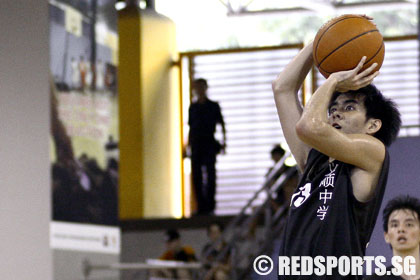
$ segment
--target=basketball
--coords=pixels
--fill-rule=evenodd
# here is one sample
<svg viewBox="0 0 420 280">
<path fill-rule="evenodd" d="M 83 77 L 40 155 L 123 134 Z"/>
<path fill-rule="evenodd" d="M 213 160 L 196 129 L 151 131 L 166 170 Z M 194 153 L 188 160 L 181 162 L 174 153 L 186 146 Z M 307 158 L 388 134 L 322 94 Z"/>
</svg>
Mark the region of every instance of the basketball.
<svg viewBox="0 0 420 280">
<path fill-rule="evenodd" d="M 385 48 L 382 36 L 373 22 L 360 15 L 353 15 L 343 15 L 332 19 L 323 25 L 316 34 L 313 44 L 313 57 L 316 65 L 323 76 L 327 78 L 332 73 L 340 71 L 349 70 L 355 68 L 363 56 L 367 57 L 366 61 L 361 71 L 365 70 L 375 62 L 379 64 L 372 73 L 379 70 L 382 65 L 385 53 Z"/>
</svg>

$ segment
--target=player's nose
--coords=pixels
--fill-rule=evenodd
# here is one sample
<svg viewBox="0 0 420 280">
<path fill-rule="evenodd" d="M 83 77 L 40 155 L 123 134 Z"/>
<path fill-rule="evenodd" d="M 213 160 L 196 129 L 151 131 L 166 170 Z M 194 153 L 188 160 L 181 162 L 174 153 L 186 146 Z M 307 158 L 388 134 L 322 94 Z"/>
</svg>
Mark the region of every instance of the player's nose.
<svg viewBox="0 0 420 280">
<path fill-rule="evenodd" d="M 341 120 L 343 118 L 343 114 L 340 112 L 338 111 L 340 110 L 336 110 L 335 112 L 334 110 L 332 117 L 334 118 L 332 119 L 337 119 Z"/>
</svg>

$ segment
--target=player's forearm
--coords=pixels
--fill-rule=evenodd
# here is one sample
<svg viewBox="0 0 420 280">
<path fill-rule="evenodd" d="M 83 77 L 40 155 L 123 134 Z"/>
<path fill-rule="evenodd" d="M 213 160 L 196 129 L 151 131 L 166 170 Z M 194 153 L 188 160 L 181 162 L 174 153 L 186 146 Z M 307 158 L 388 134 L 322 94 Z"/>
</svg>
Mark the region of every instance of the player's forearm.
<svg viewBox="0 0 420 280">
<path fill-rule="evenodd" d="M 328 122 L 328 118 L 327 113 L 329 104 L 332 96 L 335 91 L 337 83 L 336 79 L 330 77 L 317 90 L 310 99 L 306 105 L 303 112 L 301 117 L 296 126 L 297 131 L 300 139 L 303 133 L 307 137 L 313 136 L 314 137 L 318 137 L 322 132 Z"/>
<path fill-rule="evenodd" d="M 275 95 L 281 94 L 292 93 L 297 93 L 303 82 L 313 65 L 312 48 L 312 43 L 304 47 L 294 59 L 289 63 L 272 83 L 273 91 Z"/>
<path fill-rule="evenodd" d="M 222 124 L 222 130 L 223 140 L 225 144 L 226 142 L 226 131 L 225 126 L 226 125 Z"/>
</svg>

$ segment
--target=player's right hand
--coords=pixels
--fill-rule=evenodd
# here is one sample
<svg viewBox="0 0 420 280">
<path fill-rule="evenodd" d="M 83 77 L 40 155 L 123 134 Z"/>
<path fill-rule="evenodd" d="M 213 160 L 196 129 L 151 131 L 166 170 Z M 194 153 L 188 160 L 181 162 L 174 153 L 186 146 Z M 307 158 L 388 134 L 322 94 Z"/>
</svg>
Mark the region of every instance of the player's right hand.
<svg viewBox="0 0 420 280">
<path fill-rule="evenodd" d="M 374 63 L 369 67 L 360 73 L 358 73 L 362 68 L 366 60 L 366 55 L 360 61 L 358 65 L 352 70 L 336 72 L 331 74 L 328 79 L 335 79 L 337 82 L 336 87 L 336 91 L 342 92 L 346 92 L 352 90 L 357 90 L 366 86 L 372 83 L 374 79 L 379 73 L 378 71 L 371 73 L 377 67 L 377 63 Z"/>
</svg>

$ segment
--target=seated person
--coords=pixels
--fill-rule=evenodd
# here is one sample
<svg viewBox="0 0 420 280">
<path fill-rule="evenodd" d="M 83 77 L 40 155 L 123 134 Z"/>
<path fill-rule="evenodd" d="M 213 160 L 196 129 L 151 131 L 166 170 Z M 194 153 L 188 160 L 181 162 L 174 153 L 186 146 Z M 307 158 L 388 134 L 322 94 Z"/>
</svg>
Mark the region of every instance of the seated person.
<svg viewBox="0 0 420 280">
<path fill-rule="evenodd" d="M 177 230 L 171 229 L 166 232 L 165 237 L 166 244 L 167 250 L 160 256 L 160 260 L 174 261 L 191 262 L 197 261 L 193 248 L 189 246 L 183 246 L 181 240 L 180 235 Z M 173 279 L 192 279 L 191 273 L 185 269 L 161 269 L 152 271 L 151 275 L 154 277 L 161 277 Z"/>
<path fill-rule="evenodd" d="M 207 228 L 207 234 L 210 241 L 203 247 L 202 254 L 202 261 L 206 269 L 206 271 L 203 280 L 225 280 L 230 279 L 230 273 L 231 269 L 230 260 L 230 251 L 227 247 L 226 243 L 222 237 L 222 233 L 224 228 L 222 224 L 216 222 L 212 222 Z"/>
<path fill-rule="evenodd" d="M 285 205 L 289 205 L 291 197 L 297 186 L 298 182 L 298 174 L 296 166 L 289 166 L 284 163 L 270 180 L 270 187 L 274 185 L 279 177 L 287 171 L 290 170 L 290 176 L 283 184 L 283 186 L 276 191 L 275 196 L 271 203 L 273 210 L 277 210 L 280 206 Z M 272 171 L 275 166 L 284 156 L 286 151 L 277 143 L 270 152 L 273 162 L 273 166 L 269 168 L 269 169 L 265 176 L 267 178 Z"/>
<path fill-rule="evenodd" d="M 408 275 L 402 274 L 401 276 L 387 275 L 381 276 L 375 275 L 365 278 L 370 280 L 379 279 L 396 279 L 416 280 L 420 279 L 420 258 L 419 254 L 420 244 L 420 200 L 416 198 L 408 196 L 399 196 L 389 201 L 383 211 L 383 225 L 385 242 L 390 245 L 394 256 L 399 256 L 404 259 L 407 256 L 413 256 L 416 261 L 416 275 Z M 390 271 L 393 267 L 387 267 L 387 271 Z"/>
</svg>

